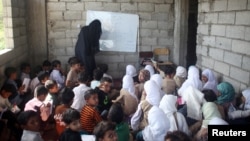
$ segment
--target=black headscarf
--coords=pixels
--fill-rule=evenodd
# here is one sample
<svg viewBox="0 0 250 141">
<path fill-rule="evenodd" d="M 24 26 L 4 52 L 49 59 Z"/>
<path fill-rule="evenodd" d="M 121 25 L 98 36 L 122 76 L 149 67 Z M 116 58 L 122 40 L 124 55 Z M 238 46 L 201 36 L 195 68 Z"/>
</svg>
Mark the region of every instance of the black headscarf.
<svg viewBox="0 0 250 141">
<path fill-rule="evenodd" d="M 101 36 L 102 32 L 101 27 L 101 22 L 98 20 L 94 20 L 87 26 L 82 27 L 82 28 L 78 36 L 78 39 L 75 48 L 75 56 L 84 64 L 86 72 L 89 73 L 92 78 L 93 75 L 93 71 L 96 67 L 95 59 L 94 55 L 100 51 L 99 48 L 99 40 Z"/>
</svg>

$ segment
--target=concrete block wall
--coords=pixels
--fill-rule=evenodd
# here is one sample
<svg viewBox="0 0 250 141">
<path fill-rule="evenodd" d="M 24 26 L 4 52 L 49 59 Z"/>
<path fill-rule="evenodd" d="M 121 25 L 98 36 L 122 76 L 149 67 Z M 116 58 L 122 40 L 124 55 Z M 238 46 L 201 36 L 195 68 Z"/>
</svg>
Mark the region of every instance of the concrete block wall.
<svg viewBox="0 0 250 141">
<path fill-rule="evenodd" d="M 197 65 L 202 69 L 209 68 L 214 70 L 219 81 L 227 81 L 233 84 L 235 88 L 236 92 L 240 92 L 244 89 L 250 85 L 250 19 L 250 0 L 199 0 L 198 22 L 199 24 L 197 34 L 197 51 L 198 61 Z"/>
<path fill-rule="evenodd" d="M 0 83 L 1 85 L 5 78 L 4 73 L 4 69 L 8 66 L 12 66 L 17 68 L 18 69 L 22 61 L 28 62 L 28 56 L 29 54 L 27 42 L 26 23 L 26 19 L 25 14 L 26 16 L 26 11 L 25 7 L 26 3 L 25 0 L 2 0 L 3 2 L 3 16 L 5 28 L 6 45 L 6 49 L 0 51 Z"/>
<path fill-rule="evenodd" d="M 47 18 L 48 32 L 49 54 L 49 60 L 59 59 L 62 63 L 67 72 L 68 66 L 67 61 L 69 57 L 74 56 L 74 49 L 80 29 L 77 25 L 85 26 L 86 18 L 86 11 L 91 10 L 115 12 L 139 14 L 139 37 L 138 48 L 136 53 L 108 52 L 101 52 L 96 55 L 96 63 L 107 63 L 109 66 L 109 73 L 115 78 L 121 78 L 125 72 L 125 68 L 127 64 L 134 64 L 139 70 L 139 62 L 138 51 L 151 51 L 157 47 L 167 47 L 171 50 L 173 47 L 174 41 L 173 37 L 174 29 L 174 0 L 102 0 L 103 1 L 95 0 L 47 0 Z"/>
</svg>

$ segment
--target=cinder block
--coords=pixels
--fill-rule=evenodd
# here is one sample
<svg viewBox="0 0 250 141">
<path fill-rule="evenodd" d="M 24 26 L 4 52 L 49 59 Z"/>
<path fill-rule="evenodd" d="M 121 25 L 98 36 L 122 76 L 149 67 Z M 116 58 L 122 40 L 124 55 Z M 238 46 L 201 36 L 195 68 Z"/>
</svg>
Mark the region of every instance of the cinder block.
<svg viewBox="0 0 250 141">
<path fill-rule="evenodd" d="M 202 45 L 209 46 L 210 46 L 214 47 L 215 45 L 215 36 L 203 36 L 203 40 Z"/>
<path fill-rule="evenodd" d="M 209 12 L 210 10 L 210 3 L 208 2 L 203 2 L 199 3 L 199 4 L 201 12 Z"/>
<path fill-rule="evenodd" d="M 250 1 L 248 0 L 248 7 L 247 5 L 249 11 L 250 7 Z"/>
<path fill-rule="evenodd" d="M 227 64 L 219 61 L 215 61 L 214 68 L 214 70 L 223 74 L 227 76 L 229 76 L 229 72 L 230 66 Z"/>
<path fill-rule="evenodd" d="M 215 46 L 216 47 L 226 50 L 231 50 L 232 48 L 232 39 L 228 38 L 220 37 L 216 37 Z"/>
<path fill-rule="evenodd" d="M 214 67 L 215 62 L 214 59 L 213 59 L 209 57 L 202 56 L 201 59 L 201 65 L 211 69 L 215 68 Z"/>
<path fill-rule="evenodd" d="M 141 28 L 152 29 L 156 29 L 157 27 L 157 21 L 141 21 Z"/>
<path fill-rule="evenodd" d="M 85 10 L 103 10 L 103 7 L 102 2 L 85 2 Z"/>
<path fill-rule="evenodd" d="M 208 25 L 198 25 L 197 33 L 204 34 L 204 35 L 208 35 L 208 29 L 209 29 Z"/>
<path fill-rule="evenodd" d="M 68 12 L 64 12 L 64 19 L 67 20 L 80 20 L 82 17 L 82 12 L 70 12 L 66 11 Z"/>
<path fill-rule="evenodd" d="M 80 33 L 80 29 L 84 26 L 85 26 L 85 21 L 83 20 L 75 20 L 71 22 L 71 29 L 75 29 L 79 30 Z"/>
<path fill-rule="evenodd" d="M 240 82 L 232 78 L 225 76 L 223 76 L 222 82 L 228 82 L 233 85 L 233 86 L 235 90 L 235 92 L 238 92 L 240 87 Z"/>
<path fill-rule="evenodd" d="M 56 56 L 61 56 L 66 55 L 66 53 L 65 48 L 54 48 L 53 50 L 53 54 Z M 61 60 L 60 59 L 60 61 L 61 61 Z"/>
<path fill-rule="evenodd" d="M 250 71 L 250 57 L 248 56 L 243 56 L 242 67 L 244 69 L 248 71 Z"/>
<path fill-rule="evenodd" d="M 138 51 L 152 51 L 152 46 L 148 45 L 140 45 L 140 50 Z"/>
<path fill-rule="evenodd" d="M 238 39 L 243 39 L 246 37 L 244 35 L 245 31 L 245 27 L 243 26 L 227 26 L 226 31 L 226 37 L 228 37 Z"/>
<path fill-rule="evenodd" d="M 51 22 L 53 23 L 51 27 L 53 28 L 51 29 L 64 29 L 64 30 L 70 27 L 71 23 L 70 25 L 70 21 L 53 21 L 55 22 Z"/>
<path fill-rule="evenodd" d="M 61 11 L 54 11 L 56 12 L 52 11 L 48 13 L 48 18 L 52 20 L 63 20 L 63 12 Z"/>
<path fill-rule="evenodd" d="M 110 11 L 117 12 L 121 10 L 121 4 L 119 3 L 103 3 L 103 9 L 107 11 Z"/>
<path fill-rule="evenodd" d="M 57 39 L 61 38 L 65 38 L 66 36 L 64 31 L 51 31 L 53 30 L 49 31 L 48 37 L 51 38 Z"/>
<path fill-rule="evenodd" d="M 212 25 L 211 28 L 211 35 L 224 36 L 225 36 L 226 32 L 226 26 L 224 25 Z"/>
<path fill-rule="evenodd" d="M 152 20 L 159 21 L 167 21 L 168 19 L 168 14 L 164 13 L 153 13 L 152 16 Z"/>
<path fill-rule="evenodd" d="M 243 83 L 249 83 L 249 76 L 250 76 L 249 72 L 243 70 L 239 68 L 231 66 L 230 73 L 230 77 L 235 79 Z"/>
<path fill-rule="evenodd" d="M 65 11 L 66 10 L 66 6 L 65 2 L 49 2 L 48 1 L 47 6 L 48 11 Z"/>
<path fill-rule="evenodd" d="M 166 13 L 170 11 L 171 7 L 171 4 L 155 4 L 155 12 L 162 12 Z"/>
<path fill-rule="evenodd" d="M 235 12 L 225 12 L 223 13 L 219 13 L 218 22 L 218 23 L 223 24 L 234 24 L 235 20 Z"/>
<path fill-rule="evenodd" d="M 73 11 L 83 11 L 84 9 L 84 3 L 82 2 L 69 2 L 71 3 L 67 3 L 66 6 L 66 10 Z"/>
<path fill-rule="evenodd" d="M 134 54 L 132 55 L 125 55 L 125 62 L 133 62 L 138 61 L 138 57 L 139 59 L 138 55 Z"/>
<path fill-rule="evenodd" d="M 224 54 L 224 62 L 225 62 L 232 65 L 239 67 L 241 67 L 242 61 L 242 55 L 231 52 L 229 52 L 225 51 Z"/>
<path fill-rule="evenodd" d="M 157 38 L 155 37 L 150 37 L 152 38 L 148 37 L 142 37 L 141 40 L 141 45 L 153 45 L 151 46 L 157 45 Z"/>
<path fill-rule="evenodd" d="M 69 37 L 77 38 L 79 33 L 79 30 L 66 30 L 66 35 L 67 39 Z"/>
<path fill-rule="evenodd" d="M 250 42 L 250 27 L 246 27 L 245 34 L 245 40 L 249 40 Z"/>
<path fill-rule="evenodd" d="M 227 9 L 227 0 L 222 0 L 218 1 L 213 1 L 213 11 L 226 11 Z"/>
<path fill-rule="evenodd" d="M 59 1 L 70 2 L 76 2 L 80 0 L 61 0 Z"/>
<path fill-rule="evenodd" d="M 205 14 L 205 20 L 204 18 L 205 23 L 217 23 L 218 21 L 218 13 L 209 13 Z"/>
<path fill-rule="evenodd" d="M 249 26 L 250 24 L 250 11 L 244 11 L 242 12 L 236 12 L 236 20 L 235 20 L 237 25 L 244 25 Z"/>
<path fill-rule="evenodd" d="M 250 43 L 245 41 L 237 40 L 233 40 L 232 43 L 232 51 L 238 53 L 249 55 L 250 55 Z"/>
<path fill-rule="evenodd" d="M 122 3 L 121 6 L 121 11 L 138 11 L 137 4 L 138 3 Z"/>
<path fill-rule="evenodd" d="M 169 37 L 170 38 L 158 38 L 158 45 L 163 46 L 173 46 L 174 45 L 174 41 L 173 38 Z"/>
<path fill-rule="evenodd" d="M 66 50 L 66 55 L 71 56 L 75 56 L 75 51 L 74 47 L 67 47 Z"/>
<path fill-rule="evenodd" d="M 155 29 L 157 30 L 153 30 L 152 33 L 153 38 L 154 37 L 167 38 L 168 36 L 168 32 L 165 30 Z"/>
<path fill-rule="evenodd" d="M 160 22 L 157 22 L 158 29 L 164 29 L 162 30 L 167 29 L 169 31 L 174 29 L 174 22 L 158 21 Z"/>
<path fill-rule="evenodd" d="M 72 43 L 72 39 L 68 38 L 63 38 L 65 39 L 54 39 L 54 44 L 55 48 L 59 48 L 72 47 L 73 46 Z"/>
<path fill-rule="evenodd" d="M 236 0 L 238 1 L 234 0 L 228 0 L 228 10 L 245 10 L 247 7 L 247 0 Z"/>
<path fill-rule="evenodd" d="M 152 33 L 151 29 L 141 29 L 139 30 L 140 34 L 140 37 L 151 37 Z M 154 37 L 154 34 L 153 35 Z"/>
<path fill-rule="evenodd" d="M 210 48 L 212 47 L 208 48 L 209 52 L 209 56 L 210 56 L 216 60 L 223 61 L 224 55 L 224 51 L 220 49 L 214 48 Z"/>
<path fill-rule="evenodd" d="M 138 3 L 138 11 L 141 12 L 154 12 L 155 11 L 154 6 L 152 3 Z"/>
<path fill-rule="evenodd" d="M 139 13 L 139 18 L 143 20 L 151 20 L 151 13 L 143 12 L 139 12 L 138 15 Z"/>
</svg>

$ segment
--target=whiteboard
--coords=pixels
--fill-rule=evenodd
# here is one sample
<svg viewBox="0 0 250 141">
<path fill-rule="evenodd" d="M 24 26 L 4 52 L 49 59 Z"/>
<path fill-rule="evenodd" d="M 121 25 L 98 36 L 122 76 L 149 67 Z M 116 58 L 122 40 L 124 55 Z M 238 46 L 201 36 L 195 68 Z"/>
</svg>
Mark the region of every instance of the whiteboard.
<svg viewBox="0 0 250 141">
<path fill-rule="evenodd" d="M 87 11 L 87 14 L 86 25 L 89 25 L 93 20 L 98 19 L 101 21 L 102 27 L 102 34 L 100 40 L 99 39 L 100 45 L 100 50 L 103 51 L 107 51 L 128 52 L 136 52 L 137 41 L 139 25 L 139 16 L 134 14 L 129 14 L 113 12 L 95 11 Z"/>
</svg>

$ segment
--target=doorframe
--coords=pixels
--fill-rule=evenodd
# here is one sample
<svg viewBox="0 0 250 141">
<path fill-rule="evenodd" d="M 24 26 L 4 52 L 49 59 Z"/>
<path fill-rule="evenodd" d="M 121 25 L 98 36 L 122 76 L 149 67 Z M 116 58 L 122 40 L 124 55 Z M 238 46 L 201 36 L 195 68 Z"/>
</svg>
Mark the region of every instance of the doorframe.
<svg viewBox="0 0 250 141">
<path fill-rule="evenodd" d="M 187 41 L 188 23 L 189 4 L 189 0 L 175 0 L 174 8 L 175 12 L 175 16 L 174 35 L 174 41 L 173 58 L 173 62 L 178 65 L 185 66 L 186 66 L 186 62 L 187 46 Z"/>
</svg>

